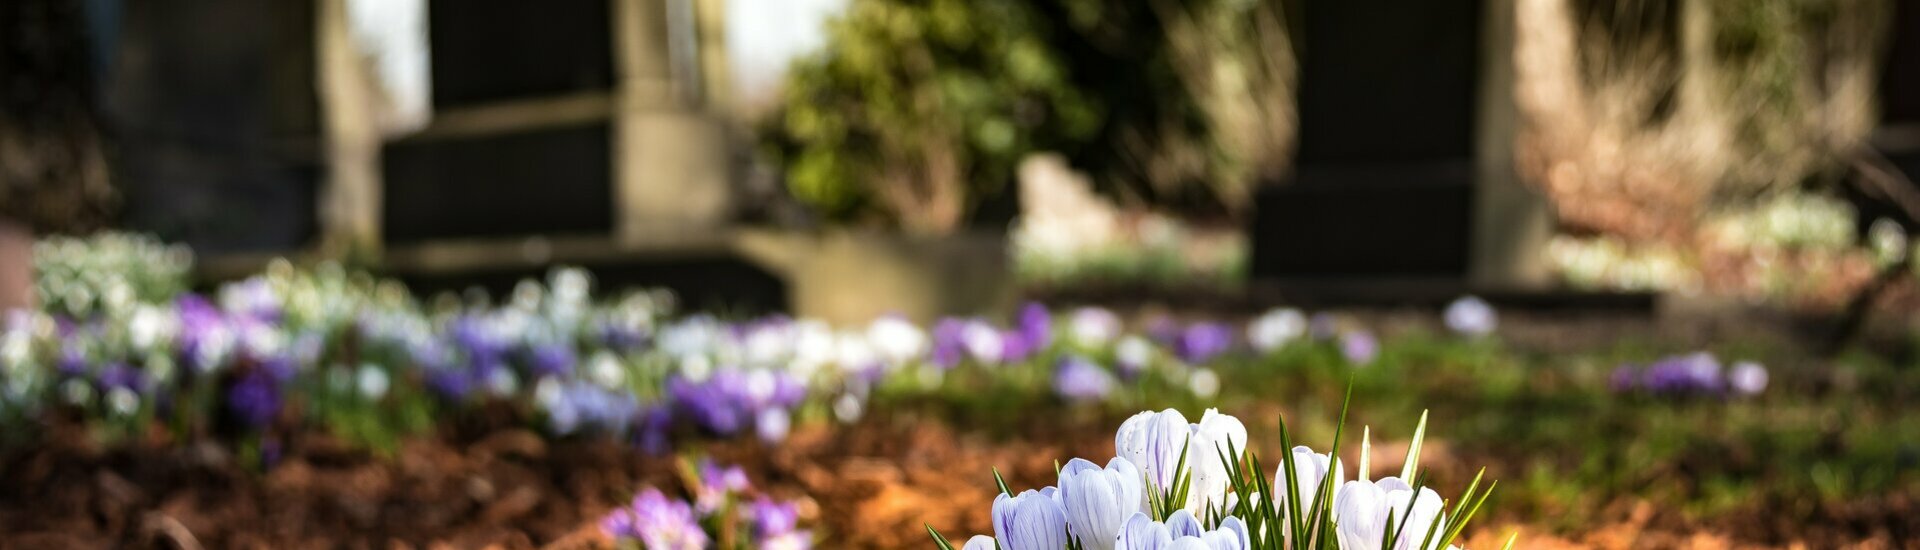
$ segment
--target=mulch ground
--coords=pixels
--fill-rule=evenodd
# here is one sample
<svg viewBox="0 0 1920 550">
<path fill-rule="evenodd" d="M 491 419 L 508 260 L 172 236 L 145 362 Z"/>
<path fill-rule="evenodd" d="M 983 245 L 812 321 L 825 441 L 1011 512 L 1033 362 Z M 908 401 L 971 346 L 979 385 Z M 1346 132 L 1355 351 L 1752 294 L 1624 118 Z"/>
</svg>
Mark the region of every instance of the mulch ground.
<svg viewBox="0 0 1920 550">
<path fill-rule="evenodd" d="M 645 485 L 680 487 L 676 458 L 647 456 L 622 445 L 601 441 L 548 441 L 529 431 L 501 428 L 468 437 L 447 435 L 410 441 L 388 457 L 351 449 L 315 435 L 293 441 L 280 462 L 265 471 L 240 465 L 234 455 L 217 445 L 100 449 L 74 437 L 56 438 L 37 449 L 9 454 L 0 465 L 0 548 L 598 548 L 608 544 L 597 532 L 595 519 Z M 986 531 L 994 488 L 988 471 L 997 466 L 1016 488 L 1051 483 L 1055 459 L 1075 456 L 1108 457 L 1112 439 L 1104 429 L 1067 429 L 1050 420 L 1012 434 L 988 435 L 954 431 L 952 422 L 902 415 L 869 418 L 849 428 L 807 427 L 776 448 L 749 441 L 710 442 L 703 449 L 719 461 L 743 464 L 759 487 L 780 498 L 798 498 L 822 538 L 820 548 L 928 548 L 924 524 L 959 538 Z M 1784 517 L 1766 503 L 1704 523 L 1686 520 L 1644 503 L 1622 502 L 1591 513 L 1603 521 L 1580 533 L 1554 533 L 1518 524 L 1505 515 L 1494 515 L 1474 531 L 1473 548 L 1498 548 L 1509 532 L 1521 532 L 1521 548 L 1920 548 L 1920 509 L 1913 494 L 1821 508 L 1812 516 Z M 1487 457 L 1440 457 L 1435 460 L 1478 464 Z"/>
</svg>

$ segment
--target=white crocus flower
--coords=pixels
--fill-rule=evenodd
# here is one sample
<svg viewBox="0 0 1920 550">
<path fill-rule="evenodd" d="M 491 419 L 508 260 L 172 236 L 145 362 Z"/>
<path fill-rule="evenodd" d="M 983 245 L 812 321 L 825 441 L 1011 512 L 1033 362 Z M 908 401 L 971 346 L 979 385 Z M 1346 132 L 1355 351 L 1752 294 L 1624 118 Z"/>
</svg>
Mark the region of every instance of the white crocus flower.
<svg viewBox="0 0 1920 550">
<path fill-rule="evenodd" d="M 1295 468 L 1295 477 L 1298 501 L 1303 518 L 1310 516 L 1318 503 L 1319 494 L 1318 490 L 1324 479 L 1330 485 L 1329 494 L 1337 494 L 1343 486 L 1344 478 L 1343 468 L 1339 460 L 1329 454 L 1316 454 L 1307 446 L 1296 446 L 1291 451 Z M 1275 501 L 1276 508 L 1283 510 L 1290 510 L 1287 496 L 1282 486 L 1285 482 L 1285 464 L 1277 469 L 1273 478 L 1277 493 Z"/>
<path fill-rule="evenodd" d="M 1001 360 L 1004 349 L 1002 337 L 999 331 L 989 324 L 982 322 L 969 322 L 962 333 L 962 342 L 972 357 L 984 364 L 997 364 Z"/>
<path fill-rule="evenodd" d="M 1227 460 L 1238 460 L 1238 453 L 1243 453 L 1247 444 L 1247 430 L 1236 417 L 1220 413 L 1215 409 L 1207 409 L 1199 423 L 1193 425 L 1192 447 L 1188 461 L 1192 471 L 1192 485 L 1185 508 L 1199 515 L 1210 509 L 1225 504 L 1230 484 L 1229 476 L 1230 464 Z"/>
<path fill-rule="evenodd" d="M 929 344 L 928 336 L 921 328 L 906 319 L 896 316 L 884 316 L 875 320 L 869 325 L 866 336 L 872 345 L 882 358 L 894 365 L 903 365 L 915 360 L 925 354 Z"/>
<path fill-rule="evenodd" d="M 1498 320 L 1496 311 L 1485 301 L 1473 296 L 1464 296 L 1451 303 L 1444 312 L 1444 321 L 1447 327 L 1457 333 L 1468 336 L 1481 336 L 1491 333 L 1497 328 Z"/>
<path fill-rule="evenodd" d="M 1116 434 L 1116 455 L 1130 461 L 1143 472 L 1150 485 L 1146 490 L 1165 494 L 1183 473 L 1190 476 L 1190 487 L 1184 509 L 1197 514 L 1226 503 L 1228 485 L 1228 465 L 1221 456 L 1244 451 L 1247 439 L 1246 428 L 1237 418 L 1208 408 L 1200 423 L 1190 424 L 1177 410 L 1168 409 L 1160 412 L 1142 412 L 1124 422 Z M 1176 471 L 1184 454 L 1187 468 L 1186 472 Z"/>
<path fill-rule="evenodd" d="M 1069 333 L 1074 343 L 1091 349 L 1106 345 L 1119 335 L 1121 322 L 1113 312 L 1104 308 L 1084 307 L 1073 312 L 1069 322 Z"/>
<path fill-rule="evenodd" d="M 1168 409 L 1160 412 L 1141 412 L 1125 421 L 1117 431 L 1115 440 L 1116 456 L 1126 459 L 1143 472 L 1148 485 L 1145 490 L 1164 494 L 1169 491 L 1180 474 L 1176 469 L 1192 435 L 1192 426 L 1178 410 Z"/>
<path fill-rule="evenodd" d="M 1379 549 L 1390 534 L 1388 520 L 1392 519 L 1391 531 L 1399 536 L 1392 550 L 1411 550 L 1419 548 L 1429 531 L 1440 533 L 1447 529 L 1443 502 L 1437 493 L 1425 487 L 1416 491 L 1399 478 L 1387 477 L 1375 482 L 1357 480 L 1346 482 L 1335 499 L 1336 529 L 1342 550 Z M 1426 550 L 1438 549 L 1440 536 L 1436 535 L 1427 545 Z"/>
<path fill-rule="evenodd" d="M 1126 459 L 1114 457 L 1104 469 L 1087 460 L 1075 458 L 1061 469 L 1058 482 L 1059 494 L 1065 509 L 1070 530 L 1085 548 L 1092 550 L 1111 550 L 1125 520 L 1141 510 L 1143 495 L 1142 477 L 1140 471 Z"/>
<path fill-rule="evenodd" d="M 1272 352 L 1305 335 L 1307 327 L 1307 319 L 1300 310 L 1291 308 L 1278 308 L 1269 311 L 1252 321 L 1247 328 L 1248 343 L 1256 350 L 1263 353 Z"/>
</svg>

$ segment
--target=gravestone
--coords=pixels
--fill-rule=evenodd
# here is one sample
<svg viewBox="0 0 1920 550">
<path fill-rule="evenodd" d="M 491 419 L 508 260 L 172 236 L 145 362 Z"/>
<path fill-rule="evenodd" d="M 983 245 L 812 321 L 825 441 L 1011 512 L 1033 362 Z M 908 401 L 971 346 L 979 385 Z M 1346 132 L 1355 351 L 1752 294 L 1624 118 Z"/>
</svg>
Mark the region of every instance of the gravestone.
<svg viewBox="0 0 1920 550">
<path fill-rule="evenodd" d="M 725 61 L 709 50 L 720 43 L 717 15 L 720 4 L 712 0 L 562 0 L 534 3 L 517 0 L 430 0 L 427 12 L 435 118 L 423 132 L 389 143 L 382 152 L 383 241 L 396 244 L 430 243 L 436 240 L 592 235 L 640 248 L 679 235 L 702 239 L 731 221 L 732 196 L 725 125 L 711 110 Z"/>
<path fill-rule="evenodd" d="M 314 77 L 313 2 L 306 0 L 210 0 L 186 3 L 102 2 L 94 5 L 119 17 L 101 17 L 99 43 L 112 48 L 102 58 L 101 84 L 107 133 L 113 141 L 114 181 L 122 196 L 124 226 L 190 245 L 204 254 L 296 250 L 317 234 L 316 189 L 322 169 L 318 151 L 319 119 Z"/>
<path fill-rule="evenodd" d="M 1890 37 L 1878 92 L 1880 100 L 1881 123 L 1875 137 L 1875 144 L 1911 181 L 1920 181 L 1920 6 L 1912 2 L 1894 2 Z"/>
<path fill-rule="evenodd" d="M 1437 2 L 1425 0 L 1386 0 L 1370 2 L 1305 2 L 1297 29 L 1301 69 L 1299 93 L 1299 146 L 1292 180 L 1267 186 L 1259 193 L 1251 236 L 1253 276 L 1259 280 L 1297 282 L 1370 282 L 1430 281 L 1488 286 L 1515 286 L 1536 283 L 1542 274 L 1531 250 L 1545 239 L 1545 211 L 1515 179 L 1512 164 L 1512 0 Z"/>
</svg>

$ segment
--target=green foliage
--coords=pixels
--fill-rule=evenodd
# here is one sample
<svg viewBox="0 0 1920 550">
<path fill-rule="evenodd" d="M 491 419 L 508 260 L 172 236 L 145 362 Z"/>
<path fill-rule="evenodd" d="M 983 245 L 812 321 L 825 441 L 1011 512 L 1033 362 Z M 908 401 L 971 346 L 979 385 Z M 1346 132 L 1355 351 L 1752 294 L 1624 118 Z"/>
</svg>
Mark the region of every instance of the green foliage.
<svg viewBox="0 0 1920 550">
<path fill-rule="evenodd" d="M 1046 21 L 1028 2 L 1009 0 L 855 0 L 843 18 L 831 24 L 827 51 L 795 63 L 783 113 L 775 121 L 776 155 L 786 164 L 789 189 L 794 196 L 838 220 L 883 217 L 910 228 L 938 231 L 952 230 L 978 202 L 1002 192 L 1011 180 L 1016 163 L 1024 153 L 1087 139 L 1099 123 L 1101 106 L 1068 82 L 1066 61 L 1047 40 Z"/>
<path fill-rule="evenodd" d="M 769 159 L 783 166 L 790 194 L 835 221 L 895 224 L 913 230 L 942 232 L 970 221 L 976 210 L 1008 195 L 1019 161 L 1030 152 L 1053 151 L 1067 155 L 1075 167 L 1090 172 L 1101 187 L 1129 200 L 1142 199 L 1189 209 L 1217 209 L 1245 200 L 1250 180 L 1274 175 L 1291 137 L 1292 56 L 1273 53 L 1287 44 L 1276 4 L 1227 0 L 1106 2 L 1087 0 L 853 0 L 842 18 L 830 25 L 825 51 L 794 64 L 780 111 L 766 121 L 762 133 Z"/>
</svg>

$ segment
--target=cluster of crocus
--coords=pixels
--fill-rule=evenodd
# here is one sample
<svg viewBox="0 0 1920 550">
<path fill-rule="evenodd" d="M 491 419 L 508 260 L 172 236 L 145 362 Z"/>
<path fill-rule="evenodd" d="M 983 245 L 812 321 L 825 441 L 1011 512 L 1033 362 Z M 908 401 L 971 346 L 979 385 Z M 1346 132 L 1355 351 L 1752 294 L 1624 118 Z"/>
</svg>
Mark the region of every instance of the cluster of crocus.
<svg viewBox="0 0 1920 550">
<path fill-rule="evenodd" d="M 672 376 L 667 383 L 667 395 L 671 404 L 668 413 L 686 418 L 696 427 L 714 435 L 729 436 L 739 434 L 751 428 L 764 440 L 774 442 L 784 439 L 791 423 L 790 412 L 805 396 L 805 383 L 789 372 L 761 369 L 745 370 L 733 367 L 724 367 L 703 379 L 697 379 L 684 373 Z"/>
<path fill-rule="evenodd" d="M 48 309 L 83 318 L 107 310 L 123 309 L 141 304 L 162 304 L 186 289 L 193 253 L 183 245 L 168 245 L 150 236 L 121 233 L 105 232 L 84 238 L 55 236 L 35 242 L 33 253 L 35 292 L 39 302 Z"/>
<path fill-rule="evenodd" d="M 0 378 L 2 408 L 31 411 L 52 405 L 94 412 L 110 422 L 160 418 L 173 425 L 198 429 L 209 411 L 225 411 L 230 425 L 252 432 L 273 422 L 287 388 L 320 353 L 326 335 L 305 325 L 288 325 L 286 311 L 274 303 L 262 304 L 250 298 L 276 292 L 259 277 L 228 286 L 217 303 L 186 293 L 162 304 L 112 302 L 84 317 L 57 316 L 41 311 L 11 311 L 0 331 L 0 363 L 5 365 L 6 376 Z"/>
<path fill-rule="evenodd" d="M 803 410 L 826 410 L 846 422 L 860 417 L 877 388 L 938 388 L 958 368 L 971 373 L 954 379 L 1045 383 L 1062 399 L 1074 402 L 1108 402 L 1122 384 L 1167 383 L 1207 398 L 1220 390 L 1219 364 L 1223 356 L 1247 348 L 1270 353 L 1332 325 L 1290 309 L 1274 310 L 1240 329 L 1212 320 L 1153 319 L 1134 333 L 1114 311 L 1086 306 L 1057 314 L 1038 304 L 1026 304 L 1005 324 L 977 317 L 941 319 L 928 328 L 894 315 L 849 328 L 782 316 L 729 320 L 701 314 L 675 316 L 673 295 L 652 290 L 596 299 L 585 271 L 559 268 L 543 282 L 526 281 L 498 299 L 478 293 L 417 300 L 402 285 L 326 264 L 304 270 L 280 260 L 258 275 L 202 295 L 182 292 L 168 296 L 97 300 L 84 316 L 43 310 L 12 312 L 0 327 L 0 417 L 24 418 L 54 407 L 81 411 L 86 419 L 127 424 L 159 421 L 200 434 L 277 435 L 315 425 L 365 427 L 404 418 L 458 414 L 493 404 L 506 404 L 559 436 L 588 435 L 630 439 L 664 453 L 677 435 L 784 437 Z M 1357 365 L 1372 362 L 1379 345 L 1364 330 L 1341 330 L 1326 336 Z"/>
<path fill-rule="evenodd" d="M 1086 549 L 1107 550 L 1380 549 L 1449 549 L 1490 493 L 1491 485 L 1482 491 L 1478 477 L 1451 509 L 1418 475 L 1419 449 L 1426 425 L 1422 418 L 1401 476 L 1368 479 L 1369 446 L 1363 437 L 1360 466 L 1350 481 L 1335 451 L 1319 455 L 1305 446 L 1293 447 L 1271 477 L 1266 476 L 1257 455 L 1245 450 L 1246 430 L 1238 419 L 1209 409 L 1196 424 L 1172 409 L 1158 412 L 1142 412 L 1124 422 L 1116 434 L 1116 455 L 1103 466 L 1077 457 L 1059 468 L 1057 485 L 1015 493 L 1002 483 L 992 508 L 993 534 L 973 536 L 961 547 L 966 550 L 1035 550 Z M 939 548 L 955 547 L 929 525 L 928 530 Z M 1282 443 L 1288 444 L 1289 435 L 1282 424 Z"/>
<path fill-rule="evenodd" d="M 1610 382 L 1613 390 L 1620 393 L 1643 393 L 1652 395 L 1672 397 L 1708 396 L 1728 396 L 1751 397 L 1764 392 L 1769 382 L 1769 374 L 1765 367 L 1753 361 L 1741 361 L 1724 368 L 1720 360 L 1708 351 L 1662 358 L 1643 366 L 1630 364 L 1622 365 L 1613 372 Z"/>
<path fill-rule="evenodd" d="M 813 546 L 812 532 L 800 528 L 798 506 L 794 503 L 775 500 L 765 495 L 756 495 L 744 471 L 737 467 L 722 467 L 704 460 L 692 477 L 694 501 L 669 497 L 658 489 L 650 487 L 643 489 L 628 506 L 610 512 L 600 520 L 600 529 L 618 545 L 634 545 L 647 550 L 703 550 L 713 548 L 750 548 L 762 550 L 806 550 Z"/>
</svg>

